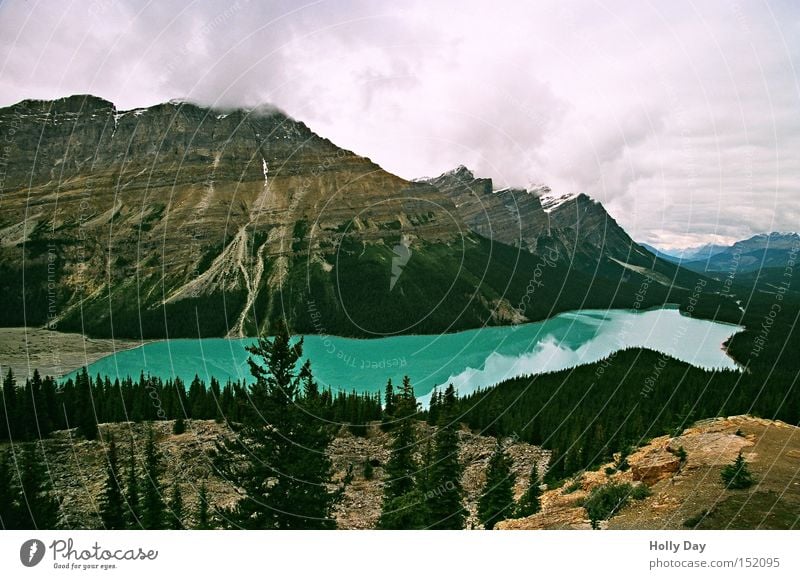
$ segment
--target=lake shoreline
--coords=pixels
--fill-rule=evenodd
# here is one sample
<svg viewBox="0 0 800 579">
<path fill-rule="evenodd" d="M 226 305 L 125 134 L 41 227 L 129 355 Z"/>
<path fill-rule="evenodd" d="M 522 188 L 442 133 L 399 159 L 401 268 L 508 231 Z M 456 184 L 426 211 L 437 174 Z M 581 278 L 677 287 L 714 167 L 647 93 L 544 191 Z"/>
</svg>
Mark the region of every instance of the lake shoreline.
<svg viewBox="0 0 800 579">
<path fill-rule="evenodd" d="M 103 339 L 90 338 L 80 333 L 63 332 L 37 327 L 9 327 L 0 329 L 0 369 L 4 378 L 10 367 L 19 384 L 30 377 L 36 368 L 42 376 L 63 377 L 84 366 L 88 366 L 101 359 L 116 353 L 141 347 L 153 342 L 153 340 Z"/>
</svg>

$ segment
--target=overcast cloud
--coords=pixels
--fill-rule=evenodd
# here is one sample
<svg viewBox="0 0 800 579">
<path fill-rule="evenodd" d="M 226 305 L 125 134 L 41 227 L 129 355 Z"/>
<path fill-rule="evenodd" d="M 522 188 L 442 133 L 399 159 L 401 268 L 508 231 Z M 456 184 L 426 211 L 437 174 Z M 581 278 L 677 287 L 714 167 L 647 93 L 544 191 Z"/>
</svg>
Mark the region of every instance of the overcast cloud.
<svg viewBox="0 0 800 579">
<path fill-rule="evenodd" d="M 800 6 L 795 2 L 724 1 L 562 2 L 425 2 L 261 2 L 238 0 L 213 2 L 9 1 L 0 4 L 0 106 L 28 98 L 50 98 L 90 92 L 129 109 L 179 97 L 222 106 L 273 103 L 340 145 L 366 156 L 405 178 L 439 174 L 462 163 L 502 185 L 548 184 L 557 192 L 583 191 L 599 200 L 636 239 L 664 246 L 734 240 L 762 231 L 800 229 L 800 91 L 797 66 L 800 46 Z"/>
</svg>

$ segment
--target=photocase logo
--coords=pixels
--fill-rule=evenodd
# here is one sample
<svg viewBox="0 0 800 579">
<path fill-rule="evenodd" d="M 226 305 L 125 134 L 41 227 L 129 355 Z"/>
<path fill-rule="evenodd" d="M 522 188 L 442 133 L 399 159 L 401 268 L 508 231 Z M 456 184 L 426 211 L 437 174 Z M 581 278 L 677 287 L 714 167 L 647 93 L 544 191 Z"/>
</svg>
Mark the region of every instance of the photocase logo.
<svg viewBox="0 0 800 579">
<path fill-rule="evenodd" d="M 23 565 L 27 567 L 33 567 L 40 563 L 45 554 L 45 546 L 43 542 L 37 539 L 30 539 L 23 543 L 20 549 L 20 559 Z"/>
<path fill-rule="evenodd" d="M 405 238 L 393 247 L 393 256 L 391 266 L 390 293 L 391 292 L 402 273 L 406 264 L 410 258 L 412 253 L 409 245 L 410 241 Z"/>
</svg>

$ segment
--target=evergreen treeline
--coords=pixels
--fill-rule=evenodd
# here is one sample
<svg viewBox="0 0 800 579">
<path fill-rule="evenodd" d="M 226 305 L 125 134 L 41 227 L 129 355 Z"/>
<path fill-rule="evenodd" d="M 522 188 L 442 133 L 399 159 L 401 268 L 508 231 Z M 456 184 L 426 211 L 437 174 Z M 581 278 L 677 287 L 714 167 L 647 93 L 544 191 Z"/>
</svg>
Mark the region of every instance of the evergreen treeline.
<svg viewBox="0 0 800 579">
<path fill-rule="evenodd" d="M 384 427 L 394 432 L 390 457 L 385 467 L 384 492 L 381 517 L 377 526 L 382 529 L 460 529 L 464 527 L 466 512 L 463 503 L 464 493 L 461 480 L 464 469 L 458 458 L 458 433 L 459 423 L 454 413 L 457 398 L 453 386 L 449 386 L 444 393 L 435 395 L 432 407 L 436 408 L 437 426 L 434 436 L 423 441 L 418 436 L 418 404 L 410 380 L 405 376 L 401 390 L 395 394 L 391 383 L 386 385 L 387 401 L 383 423 Z"/>
<path fill-rule="evenodd" d="M 559 480 L 581 469 L 596 467 L 611 459 L 613 453 L 625 450 L 655 436 L 679 431 L 701 418 L 749 413 L 796 424 L 800 418 L 800 405 L 796 404 L 798 387 L 795 380 L 785 380 L 759 372 L 705 371 L 649 350 L 631 349 L 620 352 L 601 362 L 558 372 L 509 380 L 495 387 L 474 393 L 458 400 L 458 412 L 469 426 L 486 434 L 498 436 L 517 435 L 523 441 L 551 449 L 553 454 L 547 476 L 549 480 Z"/>
<path fill-rule="evenodd" d="M 53 529 L 58 527 L 58 503 L 52 495 L 50 481 L 39 444 L 30 442 L 23 447 L 17 446 L 15 451 L 0 451 L 0 529 Z"/>
<path fill-rule="evenodd" d="M 107 377 L 90 378 L 85 368 L 60 385 L 51 377 L 42 378 L 36 370 L 31 378 L 19 386 L 10 368 L 3 381 L 0 414 L 0 441 L 32 441 L 46 437 L 53 431 L 76 427 L 79 434 L 90 440 L 97 438 L 97 423 L 155 421 L 153 420 L 212 419 L 236 423 L 244 419 L 249 398 L 248 387 L 240 382 L 229 382 L 223 386 L 212 377 L 209 386 L 196 375 L 187 389 L 181 378 L 165 381 L 160 378 L 141 375 L 137 381 L 130 378 L 112 381 Z M 379 419 L 382 415 L 380 395 L 340 391 L 334 394 L 329 388 L 318 392 L 314 410 L 320 419 L 339 424 L 348 424 L 354 433 L 362 435 L 368 422 Z"/>
</svg>

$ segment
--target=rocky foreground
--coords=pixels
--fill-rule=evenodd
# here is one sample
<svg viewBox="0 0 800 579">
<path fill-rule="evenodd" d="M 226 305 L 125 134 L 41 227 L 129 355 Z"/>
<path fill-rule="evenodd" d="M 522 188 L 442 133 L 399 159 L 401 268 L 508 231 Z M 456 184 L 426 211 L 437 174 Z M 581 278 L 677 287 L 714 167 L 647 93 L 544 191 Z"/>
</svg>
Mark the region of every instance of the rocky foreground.
<svg viewBox="0 0 800 579">
<path fill-rule="evenodd" d="M 219 509 L 229 507 L 238 499 L 236 488 L 213 473 L 209 456 L 217 441 L 231 434 L 225 425 L 206 420 L 187 420 L 185 434 L 173 435 L 171 420 L 152 424 L 158 450 L 161 454 L 166 468 L 161 481 L 168 497 L 173 484 L 179 484 L 184 498 L 187 527 L 193 526 L 200 484 L 206 484 L 210 505 Z M 334 484 L 340 484 L 351 471 L 352 478 L 345 488 L 344 496 L 335 513 L 339 529 L 373 529 L 379 519 L 383 490 L 383 468 L 388 459 L 391 435 L 381 431 L 379 424 L 371 424 L 365 437 L 357 437 L 343 427 L 329 448 L 334 474 Z M 70 528 L 96 528 L 101 526 L 98 501 L 106 478 L 106 465 L 102 442 L 74 438 L 74 431 L 60 431 L 44 443 L 50 474 L 56 494 L 62 498 L 63 526 Z M 485 481 L 485 471 L 496 442 L 496 438 L 472 434 L 462 429 L 460 455 L 465 468 L 463 481 L 469 513 L 467 527 L 478 526 L 475 517 L 477 500 Z M 103 436 L 113 435 L 118 447 L 123 482 L 127 474 L 131 441 L 137 461 L 141 462 L 149 425 L 137 423 L 120 423 L 99 426 Z M 542 472 L 546 467 L 550 453 L 537 447 L 509 439 L 502 442 L 513 460 L 517 477 L 516 494 L 520 496 L 526 487 L 532 465 L 535 461 Z M 433 434 L 433 429 L 420 422 L 419 427 L 420 449 L 424 448 L 427 437 Z M 364 475 L 364 465 L 368 460 L 373 466 L 373 476 L 368 480 Z"/>
<path fill-rule="evenodd" d="M 664 436 L 653 439 L 627 457 L 630 468 L 624 471 L 615 470 L 612 462 L 595 471 L 586 472 L 542 494 L 542 512 L 527 518 L 503 521 L 496 526 L 500 529 L 586 529 L 591 528 L 583 502 L 595 488 L 614 482 L 649 486 L 651 495 L 641 500 L 633 500 L 614 517 L 600 523 L 600 528 L 623 529 L 665 529 L 710 528 L 776 529 L 800 528 L 800 428 L 780 422 L 743 416 L 702 420 L 676 437 Z M 725 490 L 720 478 L 721 469 L 732 462 L 741 451 L 757 481 L 752 488 L 744 490 Z M 681 459 L 681 447 L 685 452 L 685 460 Z"/>
<path fill-rule="evenodd" d="M 571 478 L 554 488 L 543 487 L 542 511 L 528 518 L 501 521 L 497 529 L 591 529 L 584 502 L 593 490 L 613 482 L 648 486 L 649 497 L 631 501 L 610 519 L 599 523 L 599 528 L 626 529 L 733 528 L 761 529 L 776 528 L 800 528 L 800 428 L 776 421 L 743 416 L 702 420 L 675 437 L 665 436 L 652 439 L 627 457 L 629 467 L 622 471 L 613 462 Z M 187 527 L 193 526 L 200 484 L 205 484 L 212 509 L 231 507 L 238 497 L 235 487 L 212 472 L 209 453 L 220 439 L 231 434 L 225 425 L 203 420 L 188 420 L 185 434 L 172 435 L 172 421 L 153 423 L 152 427 L 166 468 L 161 481 L 167 494 L 175 483 L 179 484 L 184 498 Z M 350 477 L 335 513 L 339 529 L 374 529 L 380 514 L 384 469 L 388 458 L 392 435 L 382 432 L 378 424 L 371 424 L 365 437 L 357 437 L 343 427 L 329 447 L 336 485 Z M 62 501 L 63 526 L 70 528 L 99 528 L 98 502 L 106 476 L 103 443 L 75 438 L 73 431 L 60 431 L 44 443 L 49 471 L 55 491 Z M 462 429 L 460 457 L 466 469 L 462 480 L 469 514 L 466 528 L 481 528 L 476 519 L 477 501 L 484 484 L 487 464 L 495 444 L 495 438 L 477 435 Z M 534 461 L 544 473 L 549 459 L 549 451 L 510 439 L 501 441 L 512 458 L 516 481 L 515 494 L 518 499 L 528 485 L 529 474 Z M 123 479 L 126 475 L 131 442 L 137 459 L 141 463 L 148 427 L 145 423 L 101 424 L 103 436 L 113 435 L 117 442 Z M 721 469 L 733 461 L 741 450 L 757 482 L 750 490 L 725 490 L 720 478 Z M 423 423 L 418 424 L 420 450 L 434 430 Z M 364 465 L 369 461 L 373 467 L 372 478 L 365 477 Z"/>
</svg>

